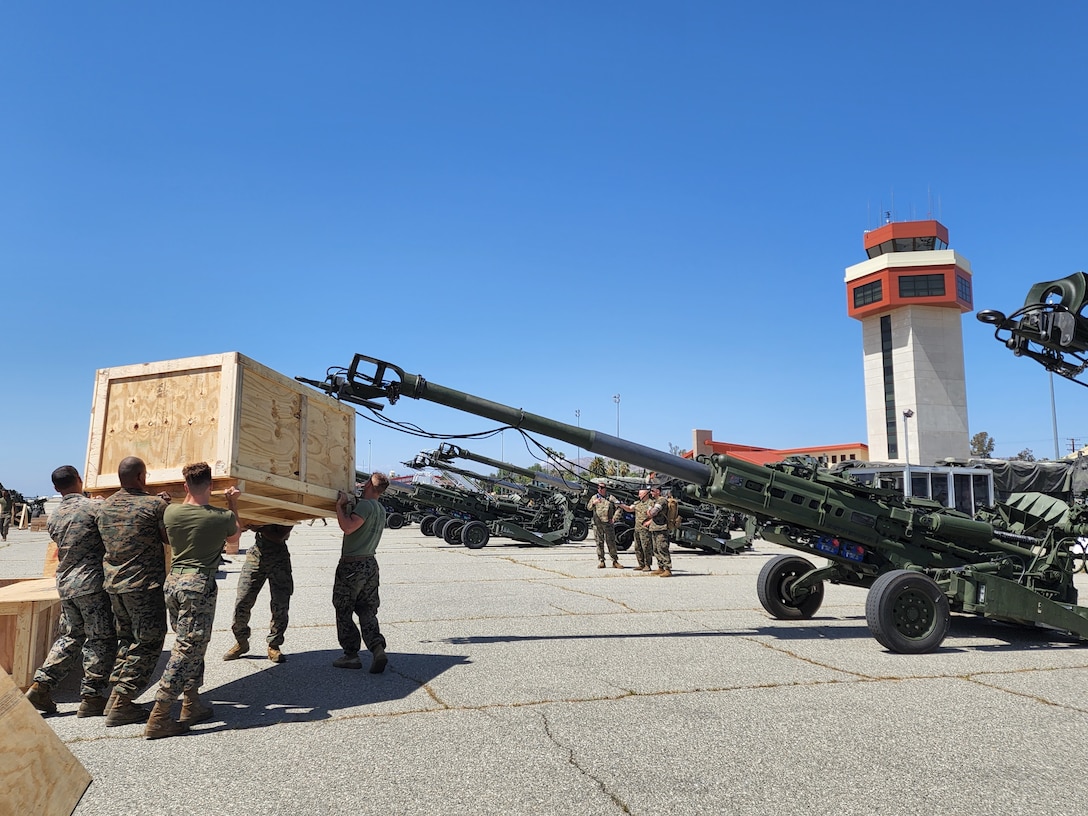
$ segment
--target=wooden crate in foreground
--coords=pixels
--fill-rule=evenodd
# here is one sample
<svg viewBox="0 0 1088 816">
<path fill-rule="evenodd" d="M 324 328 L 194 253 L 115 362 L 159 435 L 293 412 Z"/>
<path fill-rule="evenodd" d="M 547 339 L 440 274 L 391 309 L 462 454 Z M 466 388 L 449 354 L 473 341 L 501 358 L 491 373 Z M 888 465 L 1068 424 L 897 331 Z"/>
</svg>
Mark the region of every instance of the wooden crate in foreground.
<svg viewBox="0 0 1088 816">
<path fill-rule="evenodd" d="M 337 490 L 351 491 L 355 477 L 355 413 L 353 408 L 235 352 L 221 354 L 103 369 L 96 375 L 84 485 L 91 496 L 106 496 L 118 489 L 117 465 L 126 456 L 137 456 L 147 464 L 149 492 L 169 491 L 177 501 L 185 497 L 182 466 L 203 460 L 211 466 L 214 482 L 213 503 L 223 506 L 222 492 L 232 485 L 242 490 L 238 509 L 245 524 L 284 523 L 334 515 Z"/>
</svg>

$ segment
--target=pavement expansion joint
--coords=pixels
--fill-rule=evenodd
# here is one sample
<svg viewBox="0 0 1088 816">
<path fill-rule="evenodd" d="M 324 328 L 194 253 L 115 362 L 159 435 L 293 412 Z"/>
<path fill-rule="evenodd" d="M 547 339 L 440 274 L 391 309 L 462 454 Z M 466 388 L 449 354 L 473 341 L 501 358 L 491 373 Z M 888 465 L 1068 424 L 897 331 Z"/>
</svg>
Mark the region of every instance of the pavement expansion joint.
<svg viewBox="0 0 1088 816">
<path fill-rule="evenodd" d="M 630 808 L 620 799 L 618 795 L 609 789 L 605 782 L 579 763 L 575 750 L 570 746 L 561 742 L 553 732 L 545 711 L 540 711 L 544 732 L 548 739 L 560 749 L 566 752 L 567 762 L 583 776 L 593 781 L 605 795 L 609 797 L 621 813 L 631 814 Z"/>
</svg>

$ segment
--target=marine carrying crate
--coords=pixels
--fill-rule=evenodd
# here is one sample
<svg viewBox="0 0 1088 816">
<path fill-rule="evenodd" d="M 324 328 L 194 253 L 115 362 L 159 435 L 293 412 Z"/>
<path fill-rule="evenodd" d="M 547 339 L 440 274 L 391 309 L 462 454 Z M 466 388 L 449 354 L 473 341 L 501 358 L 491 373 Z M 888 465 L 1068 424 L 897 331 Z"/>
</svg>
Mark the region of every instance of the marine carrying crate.
<svg viewBox="0 0 1088 816">
<path fill-rule="evenodd" d="M 337 490 L 352 491 L 355 479 L 355 409 L 236 352 L 203 356 L 97 370 L 83 487 L 92 496 L 105 497 L 120 488 L 116 467 L 127 455 L 141 458 L 148 468 L 148 490 L 152 493 L 167 491 L 177 500 L 185 496 L 182 468 L 187 464 L 205 461 L 212 467 L 214 505 L 226 506 L 221 493 L 231 485 L 240 488 L 239 513 L 243 524 L 290 523 L 313 518 L 334 516 Z"/>
</svg>

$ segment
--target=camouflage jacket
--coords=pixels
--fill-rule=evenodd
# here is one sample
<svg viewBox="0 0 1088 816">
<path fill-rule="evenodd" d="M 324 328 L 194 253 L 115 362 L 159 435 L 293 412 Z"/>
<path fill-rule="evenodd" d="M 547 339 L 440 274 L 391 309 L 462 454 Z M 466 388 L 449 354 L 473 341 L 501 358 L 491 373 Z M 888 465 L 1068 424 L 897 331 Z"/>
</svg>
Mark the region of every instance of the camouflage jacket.
<svg viewBox="0 0 1088 816">
<path fill-rule="evenodd" d="M 648 498 L 643 500 L 637 500 L 630 506 L 633 508 L 635 525 L 640 528 L 648 517 L 649 512 L 654 503 L 652 499 Z"/>
<path fill-rule="evenodd" d="M 58 594 L 63 600 L 102 591 L 103 587 L 103 566 L 104 546 L 96 522 L 97 510 L 100 503 L 73 492 L 65 496 L 47 519 L 47 530 L 58 548 L 58 563 L 56 575 Z"/>
<path fill-rule="evenodd" d="M 131 488 L 122 488 L 101 503 L 98 514 L 98 525 L 106 551 L 104 563 L 105 590 L 117 594 L 163 587 L 165 579 L 165 561 L 163 516 L 167 503 L 159 497 Z"/>
<path fill-rule="evenodd" d="M 593 512 L 595 521 L 603 523 L 611 522 L 619 508 L 609 499 L 600 497 L 599 494 L 595 494 L 587 504 L 587 508 Z"/>
</svg>

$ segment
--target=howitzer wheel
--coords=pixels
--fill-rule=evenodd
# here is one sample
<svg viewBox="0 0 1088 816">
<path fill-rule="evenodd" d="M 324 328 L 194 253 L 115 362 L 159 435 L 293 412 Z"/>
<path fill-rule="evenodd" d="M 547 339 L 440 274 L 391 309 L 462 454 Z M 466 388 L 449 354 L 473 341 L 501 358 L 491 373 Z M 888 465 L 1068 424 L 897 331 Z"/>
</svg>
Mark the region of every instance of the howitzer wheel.
<svg viewBox="0 0 1088 816">
<path fill-rule="evenodd" d="M 453 545 L 461 544 L 460 532 L 465 523 L 458 519 L 450 519 L 443 527 L 441 534 L 446 543 Z"/>
<path fill-rule="evenodd" d="M 811 618 L 822 604 L 824 589 L 823 582 L 816 583 L 802 599 L 795 600 L 792 593 L 792 586 L 802 576 L 815 569 L 814 565 L 800 556 L 782 555 L 769 560 L 762 568 L 757 579 L 757 595 L 761 604 L 767 612 L 777 619 L 795 620 Z"/>
<path fill-rule="evenodd" d="M 420 523 L 420 532 L 426 536 L 435 536 L 434 525 L 438 517 L 434 515 L 425 515 Z"/>
<path fill-rule="evenodd" d="M 464 525 L 460 532 L 461 541 L 468 549 L 479 549 L 484 547 L 488 542 L 490 535 L 490 531 L 486 524 L 480 521 L 470 521 Z"/>
<path fill-rule="evenodd" d="M 444 529 L 447 523 L 453 520 L 452 517 L 446 516 L 438 516 L 434 523 L 433 528 L 433 534 L 437 537 L 442 537 Z"/>
<path fill-rule="evenodd" d="M 387 515 L 386 524 L 391 529 L 398 529 L 404 526 L 405 521 L 403 515 L 398 512 L 392 512 Z"/>
<path fill-rule="evenodd" d="M 587 520 L 580 518 L 575 518 L 571 523 L 566 540 L 573 542 L 580 542 L 585 540 L 589 533 L 590 526 Z"/>
<path fill-rule="evenodd" d="M 613 524 L 613 528 L 615 532 L 617 547 L 618 550 L 623 551 L 629 550 L 634 540 L 634 529 L 623 523 L 618 522 Z"/>
<path fill-rule="evenodd" d="M 878 577 L 870 589 L 866 601 L 866 617 L 868 626 L 875 639 L 891 651 L 907 654 L 924 653 L 936 650 L 944 640 L 950 624 L 950 612 L 948 599 L 938 585 L 928 575 L 908 570 L 893 570 Z"/>
</svg>

